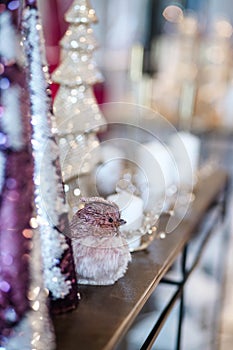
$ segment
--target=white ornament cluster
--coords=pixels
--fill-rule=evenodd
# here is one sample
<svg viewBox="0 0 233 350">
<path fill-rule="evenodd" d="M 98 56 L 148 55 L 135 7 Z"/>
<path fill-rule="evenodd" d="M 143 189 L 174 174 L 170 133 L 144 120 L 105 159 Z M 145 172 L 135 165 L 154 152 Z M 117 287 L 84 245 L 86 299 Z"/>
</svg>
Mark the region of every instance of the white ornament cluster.
<svg viewBox="0 0 233 350">
<path fill-rule="evenodd" d="M 11 16 L 9 12 L 7 11 L 3 11 L 0 15 L 0 26 L 1 30 L 0 41 L 0 55 L 8 60 L 15 59 L 16 55 L 16 45 L 17 41 L 16 38 L 16 34 L 12 26 L 10 25 L 11 21 Z M 7 39 L 7 45 L 6 42 L 6 37 Z"/>
<path fill-rule="evenodd" d="M 23 141 L 22 123 L 20 109 L 20 88 L 16 86 L 11 87 L 2 91 L 2 104 L 4 107 L 4 117 L 1 121 L 1 126 L 4 133 L 8 136 L 10 145 L 9 145 L 11 149 L 16 150 L 20 150 L 22 147 L 24 142 Z"/>
</svg>

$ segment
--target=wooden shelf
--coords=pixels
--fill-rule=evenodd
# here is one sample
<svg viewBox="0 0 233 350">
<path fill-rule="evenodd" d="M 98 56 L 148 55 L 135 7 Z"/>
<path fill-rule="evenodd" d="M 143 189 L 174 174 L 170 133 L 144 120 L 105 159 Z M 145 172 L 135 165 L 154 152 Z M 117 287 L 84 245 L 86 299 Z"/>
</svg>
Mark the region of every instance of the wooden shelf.
<svg viewBox="0 0 233 350">
<path fill-rule="evenodd" d="M 146 251 L 137 252 L 132 254 L 132 261 L 125 276 L 112 286 L 79 286 L 79 290 L 81 294 L 81 300 L 78 308 L 74 312 L 54 317 L 54 323 L 57 342 L 57 350 L 112 350 L 125 334 L 151 294 L 167 271 L 190 239 L 197 231 L 199 225 L 203 220 L 209 208 L 215 203 L 219 196 L 224 190 L 228 179 L 227 174 L 223 171 L 219 170 L 209 177 L 199 183 L 196 192 L 196 197 L 185 217 L 172 233 L 163 240 L 154 240 Z M 174 225 L 177 221 L 177 217 L 173 217 Z M 166 218 L 161 219 L 161 225 L 163 225 Z"/>
</svg>

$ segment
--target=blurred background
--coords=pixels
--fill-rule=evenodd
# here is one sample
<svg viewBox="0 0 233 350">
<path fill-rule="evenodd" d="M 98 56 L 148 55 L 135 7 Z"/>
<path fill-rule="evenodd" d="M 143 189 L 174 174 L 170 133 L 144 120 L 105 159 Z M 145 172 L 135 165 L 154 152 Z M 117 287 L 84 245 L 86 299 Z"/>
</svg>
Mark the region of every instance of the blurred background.
<svg viewBox="0 0 233 350">
<path fill-rule="evenodd" d="M 155 109 L 171 122 L 182 128 L 192 128 L 196 130 L 225 129 L 232 128 L 233 93 L 232 78 L 232 27 L 233 9 L 229 1 L 205 0 L 173 1 L 163 0 L 92 0 L 91 4 L 95 9 L 100 22 L 94 26 L 95 35 L 99 43 L 99 48 L 96 53 L 96 59 L 105 79 L 104 83 L 96 87 L 96 92 L 99 102 L 133 102 Z M 52 70 L 59 62 L 59 41 L 67 28 L 63 16 L 72 1 L 50 0 L 52 1 L 41 1 L 44 21 L 48 60 Z"/>
<path fill-rule="evenodd" d="M 228 0 L 194 0 L 180 1 L 158 0 L 92 0 L 91 4 L 95 10 L 99 21 L 93 28 L 99 47 L 95 54 L 98 66 L 103 74 L 104 82 L 96 85 L 94 89 L 96 97 L 107 121 L 114 122 L 131 123 L 145 126 L 152 131 L 160 130 L 156 116 L 161 115 L 166 125 L 172 125 L 177 129 L 191 132 L 201 139 L 201 162 L 212 159 L 218 167 L 224 167 L 232 177 L 233 171 L 233 42 L 233 9 L 232 2 Z M 216 315 L 214 306 L 219 300 L 219 277 L 210 262 L 213 257 L 219 244 L 218 236 L 212 241 L 199 269 L 191 280 L 187 290 L 187 299 L 191 308 L 187 308 L 182 343 L 182 348 L 186 350 L 212 349 L 231 350 L 233 342 L 233 290 L 232 283 L 233 261 L 232 236 L 227 251 L 227 267 L 224 273 L 224 293 L 220 295 L 223 300 L 221 312 L 221 329 L 212 328 Z M 73 0 L 42 0 L 40 3 L 46 43 L 46 52 L 51 72 L 58 66 L 60 53 L 59 41 L 68 27 L 64 20 L 64 14 L 71 4 Z M 137 349 L 144 334 L 144 329 L 150 327 L 153 307 L 158 311 L 162 304 L 164 298 L 170 295 L 160 286 L 156 290 L 153 305 L 147 308 L 119 349 Z M 170 317 L 165 330 L 158 339 L 155 348 L 161 350 L 173 349 L 175 314 Z M 141 106 L 143 111 L 139 108 L 135 114 L 128 104 Z M 231 198 L 229 209 L 228 227 L 233 206 Z M 99 136 L 103 141 L 106 137 L 106 132 Z M 54 96 L 58 86 L 52 85 Z M 125 135 L 123 130 L 119 131 Z"/>
</svg>

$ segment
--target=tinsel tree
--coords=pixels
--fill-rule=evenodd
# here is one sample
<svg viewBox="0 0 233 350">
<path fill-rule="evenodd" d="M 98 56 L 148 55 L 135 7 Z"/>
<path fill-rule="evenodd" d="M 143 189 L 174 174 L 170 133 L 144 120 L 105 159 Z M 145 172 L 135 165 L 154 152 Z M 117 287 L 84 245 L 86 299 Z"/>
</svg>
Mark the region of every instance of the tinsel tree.
<svg viewBox="0 0 233 350">
<path fill-rule="evenodd" d="M 26 0 L 22 15 L 23 45 L 26 58 L 27 72 L 27 80 L 29 92 L 30 106 L 30 118 L 32 130 L 32 136 L 31 141 L 34 160 L 34 175 L 33 173 L 36 214 L 33 224 L 40 232 L 44 277 L 45 286 L 49 291 L 52 302 L 52 312 L 58 313 L 75 308 L 77 304 L 77 294 L 76 277 L 71 242 L 69 236 L 67 211 L 61 178 L 59 158 L 59 150 L 51 129 L 51 122 L 52 112 L 49 85 L 48 67 L 45 59 L 43 35 L 36 0 Z"/>
<path fill-rule="evenodd" d="M 60 84 L 59 89 L 54 101 L 54 113 L 56 120 L 61 158 L 61 163 L 63 179 L 66 184 L 66 189 L 68 201 L 71 208 L 71 215 L 78 209 L 76 208 L 77 198 L 81 193 L 82 189 L 88 191 L 85 181 L 91 173 L 98 161 L 98 155 L 95 150 L 99 143 L 96 133 L 101 129 L 103 130 L 106 122 L 100 111 L 93 92 L 93 85 L 102 81 L 102 76 L 94 61 L 93 54 L 97 46 L 91 25 L 97 21 L 96 13 L 87 0 L 75 0 L 65 15 L 65 19 L 69 26 L 64 36 L 60 41 L 61 51 L 61 62 L 57 69 L 53 72 L 52 77 L 54 82 Z M 82 194 L 92 194 L 87 192 Z"/>
<path fill-rule="evenodd" d="M 54 335 L 50 321 L 47 303 L 48 295 L 44 287 L 41 260 L 41 255 L 39 235 L 34 226 L 34 204 L 33 159 L 30 144 L 30 126 L 28 116 L 29 107 L 24 74 L 16 60 L 16 32 L 11 20 L 13 14 L 6 9 L 0 16 L 1 35 L 0 44 L 0 65 L 1 69 L 0 84 L 0 111 L 1 115 L 0 122 L 0 348 L 10 350 L 22 349 L 27 350 L 41 350 L 46 348 L 55 349 Z"/>
</svg>

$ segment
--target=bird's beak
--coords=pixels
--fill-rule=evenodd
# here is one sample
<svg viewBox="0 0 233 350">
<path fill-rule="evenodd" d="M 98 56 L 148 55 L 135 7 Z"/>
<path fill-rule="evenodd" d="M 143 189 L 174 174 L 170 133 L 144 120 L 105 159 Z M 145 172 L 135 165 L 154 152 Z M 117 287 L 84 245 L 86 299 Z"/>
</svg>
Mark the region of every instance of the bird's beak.
<svg viewBox="0 0 233 350">
<path fill-rule="evenodd" d="M 121 219 L 119 219 L 118 222 L 119 226 L 123 225 L 127 223 L 125 220 Z"/>
</svg>

